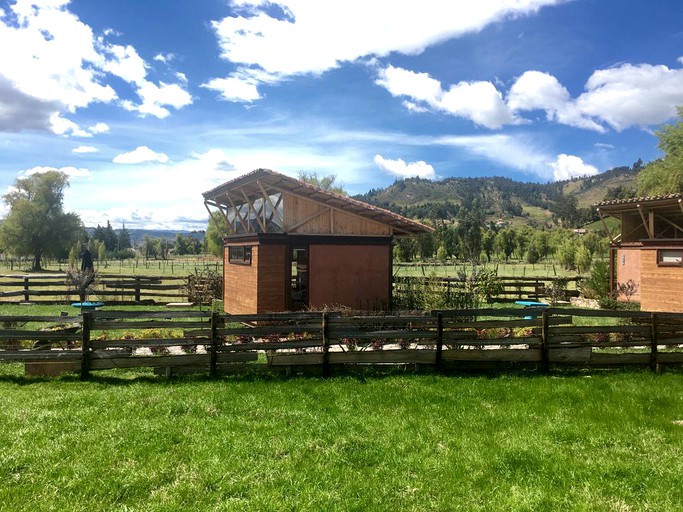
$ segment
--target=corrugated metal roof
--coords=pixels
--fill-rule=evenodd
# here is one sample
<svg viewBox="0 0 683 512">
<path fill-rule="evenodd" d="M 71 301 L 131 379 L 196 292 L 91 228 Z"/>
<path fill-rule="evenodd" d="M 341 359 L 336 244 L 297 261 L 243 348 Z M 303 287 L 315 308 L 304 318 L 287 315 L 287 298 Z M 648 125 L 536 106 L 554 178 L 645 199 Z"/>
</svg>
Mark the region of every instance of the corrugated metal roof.
<svg viewBox="0 0 683 512">
<path fill-rule="evenodd" d="M 377 207 L 355 199 L 328 191 L 296 179 L 284 175 L 268 169 L 258 169 L 253 171 L 203 193 L 204 199 L 213 201 L 228 206 L 227 195 L 230 191 L 239 189 L 243 193 L 251 200 L 263 197 L 262 185 L 268 185 L 287 192 L 300 195 L 317 202 L 378 222 L 386 224 L 401 232 L 414 235 L 422 234 L 434 231 L 433 228 L 385 209 Z"/>
<path fill-rule="evenodd" d="M 674 202 L 683 199 L 683 193 L 675 193 L 671 194 L 655 196 L 638 197 L 598 202 L 593 206 L 600 207 L 606 206 L 625 205 L 645 203 L 667 202 L 671 201 Z"/>
</svg>

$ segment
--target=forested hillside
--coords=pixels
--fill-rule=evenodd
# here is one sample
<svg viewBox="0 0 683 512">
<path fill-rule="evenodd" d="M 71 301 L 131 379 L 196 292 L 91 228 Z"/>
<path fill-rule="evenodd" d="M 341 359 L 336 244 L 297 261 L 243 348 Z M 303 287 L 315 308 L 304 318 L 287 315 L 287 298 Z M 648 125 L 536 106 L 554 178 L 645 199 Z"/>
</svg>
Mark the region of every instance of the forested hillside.
<svg viewBox="0 0 683 512">
<path fill-rule="evenodd" d="M 356 198 L 407 216 L 420 219 L 445 220 L 455 218 L 463 204 L 471 205 L 474 201 L 481 210 L 487 223 L 501 221 L 515 225 L 527 225 L 540 228 L 561 225 L 565 227 L 578 227 L 597 219 L 593 204 L 598 201 L 634 195 L 636 189 L 635 178 L 643 163 L 639 160 L 631 167 L 617 167 L 596 176 L 557 182 L 545 183 L 518 182 L 504 177 L 469 178 L 449 178 L 441 181 L 413 178 L 397 181 L 386 189 L 374 189 Z"/>
</svg>

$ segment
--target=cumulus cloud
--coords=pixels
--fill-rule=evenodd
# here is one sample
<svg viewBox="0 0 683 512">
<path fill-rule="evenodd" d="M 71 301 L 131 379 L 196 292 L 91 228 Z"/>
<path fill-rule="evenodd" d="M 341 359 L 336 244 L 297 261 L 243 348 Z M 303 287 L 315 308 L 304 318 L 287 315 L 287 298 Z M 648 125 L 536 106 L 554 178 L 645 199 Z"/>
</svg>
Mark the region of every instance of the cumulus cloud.
<svg viewBox="0 0 683 512">
<path fill-rule="evenodd" d="M 166 107 L 168 106 L 179 109 L 192 103 L 192 96 L 178 84 L 168 84 L 161 82 L 157 85 L 149 81 L 145 81 L 139 85 L 138 94 L 141 98 L 142 102 L 138 104 L 128 101 L 121 102 L 122 106 L 127 110 L 136 111 L 142 116 L 151 115 L 161 119 L 170 115 L 170 111 Z"/>
<path fill-rule="evenodd" d="M 104 133 L 109 132 L 110 128 L 107 124 L 103 122 L 100 122 L 88 128 L 88 131 L 94 134 Z"/>
<path fill-rule="evenodd" d="M 91 28 L 68 10 L 68 0 L 31 1 L 17 0 L 7 11 L 0 11 L 0 48 L 13 50 L 0 52 L 0 130 L 17 130 L 27 128 L 50 129 L 61 135 L 87 136 L 95 132 L 79 129 L 63 116 L 95 103 L 112 103 L 120 100 L 117 92 L 106 80 L 113 75 L 132 85 L 142 101 L 137 110 L 143 115 L 168 116 L 167 106 L 179 108 L 192 102 L 189 94 L 167 89 L 172 86 L 182 89 L 179 85 L 155 84 L 146 79 L 148 66 L 133 47 L 111 44 L 105 38 L 113 34 L 108 31 L 96 36 Z"/>
<path fill-rule="evenodd" d="M 169 159 L 167 155 L 163 153 L 158 153 L 145 146 L 138 146 L 135 150 L 117 155 L 112 159 L 113 163 L 122 164 L 137 164 L 149 162 L 154 162 L 165 163 L 169 161 Z"/>
<path fill-rule="evenodd" d="M 234 102 L 244 102 L 249 103 L 261 99 L 261 96 L 258 90 L 257 82 L 254 80 L 236 77 L 228 77 L 226 78 L 215 78 L 201 85 L 202 87 L 219 92 L 222 99 Z"/>
<path fill-rule="evenodd" d="M 478 125 L 493 129 L 498 129 L 507 124 L 516 124 L 520 122 L 507 107 L 501 94 L 491 82 L 482 81 L 474 82 L 461 82 L 450 86 L 445 92 L 441 83 L 426 73 L 418 73 L 408 70 L 391 66 L 380 70 L 376 83 L 385 88 L 394 96 L 410 98 L 404 101 L 404 106 L 412 111 L 421 112 L 431 109 L 471 120 Z"/>
<path fill-rule="evenodd" d="M 393 175 L 398 176 L 403 178 L 408 177 L 417 177 L 430 179 L 434 179 L 436 176 L 433 166 L 423 161 L 408 163 L 401 159 L 392 160 L 390 159 L 386 159 L 377 153 L 374 158 L 375 164 L 381 169 Z"/>
<path fill-rule="evenodd" d="M 598 174 L 598 169 L 591 165 L 584 163 L 580 157 L 564 154 L 559 154 L 555 162 L 550 162 L 549 164 L 553 171 L 553 176 L 556 181 L 567 180 L 575 177 L 590 176 Z"/>
<path fill-rule="evenodd" d="M 79 146 L 73 149 L 72 148 L 72 153 L 81 154 L 90 153 L 94 153 L 99 151 L 96 147 L 90 146 Z"/>
<path fill-rule="evenodd" d="M 92 176 L 92 174 L 87 168 L 77 168 L 72 166 L 68 166 L 59 168 L 47 166 L 38 166 L 19 172 L 19 177 L 25 177 L 37 174 L 45 173 L 51 171 L 56 171 L 64 173 L 70 178 L 80 178 L 84 177 L 88 178 Z"/>
<path fill-rule="evenodd" d="M 536 71 L 527 71 L 518 78 L 511 88 L 507 100 L 508 107 L 514 112 L 544 110 L 548 119 L 563 124 L 604 133 L 610 127 L 618 132 L 633 126 L 645 126 L 659 124 L 677 116 L 676 106 L 683 104 L 683 69 L 672 69 L 662 65 L 639 64 L 635 65 L 626 63 L 616 67 L 595 71 L 587 80 L 584 92 L 573 100 L 567 91 L 553 75 Z"/>
<path fill-rule="evenodd" d="M 385 56 L 395 52 L 411 55 L 419 54 L 429 46 L 479 30 L 491 23 L 518 16 L 532 14 L 545 6 L 558 4 L 563 0 L 491 0 L 475 3 L 423 0 L 418 10 L 412 3 L 381 0 L 369 2 L 358 0 L 329 0 L 322 3 L 298 0 L 279 0 L 271 3 L 261 0 L 232 0 L 233 7 L 238 7 L 237 14 L 212 22 L 224 58 L 238 65 L 238 71 L 263 70 L 274 80 L 301 74 L 321 74 L 346 62 L 352 62 L 374 56 Z"/>
</svg>

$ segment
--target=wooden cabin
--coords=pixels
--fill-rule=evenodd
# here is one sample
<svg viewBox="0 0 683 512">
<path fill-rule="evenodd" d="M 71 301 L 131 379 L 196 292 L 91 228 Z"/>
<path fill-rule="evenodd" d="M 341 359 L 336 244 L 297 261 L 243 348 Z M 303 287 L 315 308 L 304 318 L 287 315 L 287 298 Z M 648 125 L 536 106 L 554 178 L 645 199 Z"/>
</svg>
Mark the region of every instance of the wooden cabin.
<svg viewBox="0 0 683 512">
<path fill-rule="evenodd" d="M 345 196 L 333 193 L 267 169 L 258 169 L 204 193 L 204 202 L 211 215 L 220 215 L 226 228 L 224 243 L 224 310 L 231 314 L 250 314 L 343 306 L 355 309 L 390 309 L 392 292 L 392 239 L 401 236 L 415 236 L 432 231 L 430 227 L 394 213 Z"/>
<path fill-rule="evenodd" d="M 621 231 L 612 240 L 610 251 L 612 290 L 616 293 L 630 281 L 636 284 L 635 292 L 630 298 L 621 293 L 618 300 L 640 301 L 642 310 L 652 311 L 683 312 L 683 194 L 671 194 L 663 196 L 608 201 L 596 204 L 600 217 L 610 216 L 621 220 Z"/>
</svg>

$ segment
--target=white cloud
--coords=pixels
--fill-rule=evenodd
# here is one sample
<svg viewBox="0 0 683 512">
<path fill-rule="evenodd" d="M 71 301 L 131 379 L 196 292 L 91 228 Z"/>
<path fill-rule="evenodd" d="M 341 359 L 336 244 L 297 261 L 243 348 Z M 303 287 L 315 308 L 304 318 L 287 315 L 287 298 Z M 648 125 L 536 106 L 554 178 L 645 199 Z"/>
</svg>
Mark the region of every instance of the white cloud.
<svg viewBox="0 0 683 512">
<path fill-rule="evenodd" d="M 143 102 L 133 110 L 163 117 L 169 114 L 165 106 L 180 108 L 191 103 L 191 97 L 180 85 L 149 82 L 146 78 L 147 66 L 134 47 L 110 44 L 104 38 L 116 34 L 108 30 L 101 35 L 95 35 L 90 27 L 68 10 L 68 0 L 18 0 L 6 11 L 0 12 L 0 48 L 13 50 L 0 52 L 0 130 L 14 131 L 26 128 L 52 129 L 55 133 L 63 135 L 88 136 L 88 132 L 79 128 L 64 118 L 64 114 L 70 114 L 93 103 L 112 103 L 120 97 L 106 79 L 116 76 L 133 85 Z"/>
<path fill-rule="evenodd" d="M 677 61 L 678 62 L 682 64 L 683 64 L 683 56 L 682 56 L 678 58 Z"/>
<path fill-rule="evenodd" d="M 423 0 L 418 9 L 411 2 L 397 2 L 389 0 L 328 0 L 324 2 L 312 2 L 308 0 L 281 0 L 274 2 L 259 0 L 233 0 L 232 4 L 240 9 L 233 15 L 212 23 L 220 44 L 223 58 L 239 65 L 238 71 L 258 69 L 280 79 L 299 74 L 321 74 L 344 63 L 374 56 L 385 56 L 395 52 L 411 55 L 419 54 L 429 46 L 479 30 L 491 23 L 518 16 L 533 14 L 544 6 L 558 4 L 563 0 L 490 0 L 479 2 L 445 2 L 441 0 Z"/>
<path fill-rule="evenodd" d="M 683 104 L 683 69 L 671 69 L 662 65 L 656 66 L 648 64 L 623 64 L 617 67 L 595 71 L 586 82 L 585 92 L 573 100 L 567 91 L 553 75 L 536 71 L 529 71 L 520 76 L 510 89 L 507 105 L 514 111 L 546 110 L 547 118 L 563 124 L 604 133 L 609 126 L 619 132 L 633 126 L 644 126 L 660 124 L 676 116 L 676 106 Z"/>
<path fill-rule="evenodd" d="M 570 179 L 575 177 L 590 176 L 596 175 L 599 172 L 597 168 L 591 165 L 584 163 L 580 157 L 564 154 L 559 154 L 555 162 L 548 163 L 553 170 L 553 175 L 555 180 L 558 181 Z"/>
<path fill-rule="evenodd" d="M 474 82 L 462 82 L 450 86 L 445 92 L 441 83 L 425 73 L 418 73 L 393 66 L 389 66 L 379 72 L 379 76 L 375 83 L 385 88 L 394 96 L 411 98 L 403 103 L 407 109 L 417 112 L 423 112 L 428 108 L 468 119 L 479 125 L 492 129 L 498 129 L 507 124 L 519 124 L 520 122 L 507 107 L 501 94 L 491 82 L 482 81 Z"/>
<path fill-rule="evenodd" d="M 57 111 L 50 116 L 50 125 L 52 132 L 58 135 L 82 137 L 87 138 L 93 135 L 89 132 L 82 129 L 74 122 L 61 116 Z"/>
<path fill-rule="evenodd" d="M 137 92 L 143 102 L 137 105 L 130 101 L 125 101 L 121 102 L 122 106 L 127 110 L 136 111 L 143 117 L 150 115 L 162 119 L 170 115 L 170 111 L 165 107 L 169 106 L 174 108 L 179 109 L 192 103 L 192 96 L 178 84 L 167 84 L 162 82 L 158 85 L 148 81 L 144 81 L 140 85 Z"/>
<path fill-rule="evenodd" d="M 94 134 L 104 133 L 109 132 L 110 128 L 107 124 L 103 122 L 100 122 L 88 128 L 88 132 L 89 131 Z"/>
<path fill-rule="evenodd" d="M 476 124 L 493 129 L 498 129 L 507 124 L 518 124 L 518 122 L 506 106 L 499 91 L 489 82 L 461 82 L 452 86 L 441 98 L 440 105 L 443 110 L 451 114 L 470 119 Z"/>
<path fill-rule="evenodd" d="M 92 177 L 92 173 L 86 168 L 78 168 L 71 166 L 69 166 L 58 168 L 46 166 L 38 166 L 19 172 L 20 177 L 25 177 L 37 174 L 45 173 L 51 171 L 58 171 L 64 173 L 70 178 Z"/>
<path fill-rule="evenodd" d="M 138 164 L 148 162 L 154 162 L 165 163 L 169 161 L 169 159 L 167 155 L 163 153 L 158 153 L 145 146 L 139 146 L 133 151 L 116 155 L 112 161 L 118 164 Z"/>
<path fill-rule="evenodd" d="M 175 55 L 172 53 L 157 53 L 153 58 L 153 60 L 167 64 L 173 60 L 175 59 Z"/>
<path fill-rule="evenodd" d="M 418 177 L 430 179 L 434 179 L 436 176 L 433 166 L 423 161 L 408 163 L 401 159 L 394 160 L 386 159 L 377 153 L 374 158 L 375 164 L 381 169 L 393 175 L 405 178 L 406 177 Z"/>
<path fill-rule="evenodd" d="M 82 154 L 87 153 L 94 153 L 99 151 L 96 147 L 90 146 L 79 146 L 73 149 L 72 148 L 72 153 Z"/>
<path fill-rule="evenodd" d="M 262 98 L 258 90 L 257 82 L 253 80 L 235 77 L 230 77 L 226 78 L 215 78 L 200 86 L 219 92 L 222 99 L 235 102 L 253 102 Z"/>
</svg>

